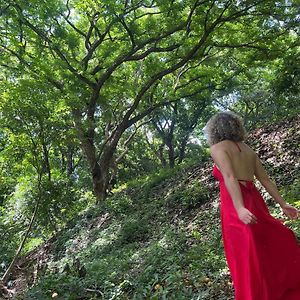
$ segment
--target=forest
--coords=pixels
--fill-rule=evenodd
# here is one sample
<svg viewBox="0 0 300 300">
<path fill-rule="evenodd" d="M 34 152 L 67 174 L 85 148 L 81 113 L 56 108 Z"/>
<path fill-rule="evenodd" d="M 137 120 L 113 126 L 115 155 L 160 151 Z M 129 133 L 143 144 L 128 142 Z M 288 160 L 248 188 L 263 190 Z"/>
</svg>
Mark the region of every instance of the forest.
<svg viewBox="0 0 300 300">
<path fill-rule="evenodd" d="M 211 174 L 212 163 L 204 129 L 211 116 L 220 111 L 232 111 L 243 117 L 248 134 L 247 141 L 256 151 L 287 201 L 300 208 L 300 162 L 300 104 L 299 95 L 300 77 L 299 0 L 76 0 L 0 0 L 0 288 L 0 299 L 175 299 L 207 299 L 226 300 L 233 299 L 232 284 L 224 258 L 219 221 L 218 187 Z M 285 218 L 269 196 L 264 196 L 274 216 Z M 300 237 L 300 220 L 286 220 L 286 224 Z"/>
</svg>

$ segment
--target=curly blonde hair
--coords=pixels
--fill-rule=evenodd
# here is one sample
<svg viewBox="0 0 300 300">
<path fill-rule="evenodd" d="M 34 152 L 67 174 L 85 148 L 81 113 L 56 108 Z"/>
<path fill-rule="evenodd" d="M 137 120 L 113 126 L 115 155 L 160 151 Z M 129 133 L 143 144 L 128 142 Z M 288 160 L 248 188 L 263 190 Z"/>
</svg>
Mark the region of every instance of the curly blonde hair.
<svg viewBox="0 0 300 300">
<path fill-rule="evenodd" d="M 231 112 L 220 112 L 213 116 L 207 123 L 205 127 L 205 133 L 207 134 L 208 142 L 211 145 L 215 144 L 224 140 L 230 140 L 238 142 L 244 140 L 246 135 L 246 131 L 244 127 L 242 118 L 236 114 Z"/>
</svg>

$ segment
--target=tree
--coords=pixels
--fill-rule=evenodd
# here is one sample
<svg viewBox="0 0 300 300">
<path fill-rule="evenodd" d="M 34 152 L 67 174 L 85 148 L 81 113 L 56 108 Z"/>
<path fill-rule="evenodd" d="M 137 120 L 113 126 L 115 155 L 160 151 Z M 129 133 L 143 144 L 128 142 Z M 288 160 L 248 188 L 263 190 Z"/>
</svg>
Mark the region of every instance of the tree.
<svg viewBox="0 0 300 300">
<path fill-rule="evenodd" d="M 9 0 L 1 1 L 0 40 L 1 50 L 3 54 L 2 66 L 6 68 L 6 78 L 12 82 L 24 77 L 49 83 L 52 88 L 58 89 L 68 105 L 75 125 L 82 150 L 88 162 L 93 180 L 94 191 L 99 201 L 105 197 L 107 192 L 111 162 L 120 140 L 125 131 L 158 108 L 169 103 L 151 101 L 149 97 L 155 86 L 159 86 L 170 74 L 176 74 L 193 60 L 202 61 L 213 52 L 222 49 L 238 48 L 265 51 L 265 45 L 279 34 L 270 25 L 265 24 L 266 31 L 260 32 L 261 23 L 272 22 L 273 17 L 294 20 L 293 4 L 287 9 L 285 1 L 271 1 L 267 0 L 243 1 L 188 0 L 184 1 L 104 1 L 50 0 L 46 2 Z"/>
<path fill-rule="evenodd" d="M 65 224 L 68 220 L 77 206 L 72 188 L 74 179 L 72 176 L 76 169 L 75 157 L 79 161 L 75 154 L 78 144 L 69 127 L 70 120 L 64 107 L 53 105 L 60 93 L 59 91 L 49 92 L 47 84 L 33 83 L 22 78 L 17 84 L 10 82 L 0 83 L 0 91 L 1 99 L 0 108 L 1 112 L 0 119 L 0 125 L 4 146 L 0 152 L 1 169 L 0 176 L 5 179 L 0 183 L 9 191 L 6 195 L 2 195 L 1 208 L 4 212 L 1 216 L 0 229 L 2 235 L 2 231 L 6 229 L 5 235 L 12 237 L 17 229 L 23 235 L 18 238 L 19 246 L 13 259 L 2 278 L 4 283 L 8 280 L 10 273 L 14 266 L 29 237 L 39 237 L 57 231 L 61 224 Z M 60 154 L 64 153 L 65 149 L 73 154 L 66 162 Z M 8 239 L 8 244 L 16 242 Z M 72 150 L 68 149 L 72 144 Z M 64 184 L 68 183 L 68 189 Z M 68 168 L 71 163 L 71 170 Z M 2 261 L 6 262 L 6 258 Z"/>
</svg>

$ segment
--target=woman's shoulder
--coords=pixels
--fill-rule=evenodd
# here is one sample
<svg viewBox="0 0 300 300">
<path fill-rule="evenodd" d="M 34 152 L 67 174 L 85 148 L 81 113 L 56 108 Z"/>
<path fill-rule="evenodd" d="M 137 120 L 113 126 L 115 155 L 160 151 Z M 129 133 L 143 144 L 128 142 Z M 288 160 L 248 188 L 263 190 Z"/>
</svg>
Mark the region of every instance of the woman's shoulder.
<svg viewBox="0 0 300 300">
<path fill-rule="evenodd" d="M 212 149 L 220 149 L 229 147 L 233 142 L 234 141 L 228 140 L 224 140 L 222 141 L 221 141 L 217 143 L 212 145 L 211 148 Z"/>
<path fill-rule="evenodd" d="M 237 142 L 232 140 L 224 140 L 219 142 L 215 144 L 214 144 L 210 147 L 211 149 L 211 151 L 224 151 L 229 150 L 235 148 L 234 144 L 238 144 L 239 150 L 241 147 L 245 150 L 251 151 L 251 152 L 255 153 L 255 152 L 246 142 L 242 141 Z"/>
<path fill-rule="evenodd" d="M 224 141 L 221 141 L 217 143 L 210 146 L 210 149 L 211 155 L 217 155 L 218 153 L 227 152 L 229 150 L 230 146 L 230 142 L 232 143 L 231 141 L 227 140 L 222 140 Z"/>
<path fill-rule="evenodd" d="M 245 147 L 247 149 L 252 152 L 256 154 L 255 150 L 253 149 L 252 148 L 252 147 L 248 145 L 248 144 L 243 141 L 242 143 Z"/>
</svg>

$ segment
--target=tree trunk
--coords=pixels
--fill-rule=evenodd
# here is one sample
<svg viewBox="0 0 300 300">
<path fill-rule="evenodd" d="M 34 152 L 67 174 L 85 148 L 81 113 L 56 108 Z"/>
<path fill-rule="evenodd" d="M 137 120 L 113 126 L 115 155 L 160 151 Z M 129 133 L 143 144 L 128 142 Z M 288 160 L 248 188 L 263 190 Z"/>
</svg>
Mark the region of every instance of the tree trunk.
<svg viewBox="0 0 300 300">
<path fill-rule="evenodd" d="M 163 143 L 162 143 L 159 148 L 158 153 L 159 158 L 161 162 L 163 168 L 166 168 L 167 164 L 166 159 L 165 159 L 163 151 L 164 149 L 165 144 Z"/>
<path fill-rule="evenodd" d="M 172 141 L 173 140 L 171 140 L 166 143 L 166 144 L 168 148 L 168 152 L 169 166 L 170 168 L 174 168 L 175 164 L 175 160 L 174 147 Z"/>
<path fill-rule="evenodd" d="M 91 171 L 92 175 L 93 185 L 94 195 L 95 193 L 97 203 L 99 203 L 105 199 L 107 195 L 107 191 L 109 182 L 108 172 L 109 174 L 109 161 L 105 161 L 104 164 L 101 165 L 100 166 L 98 162 L 95 162 L 93 167 Z"/>
<path fill-rule="evenodd" d="M 82 124 L 82 116 L 80 110 L 73 110 L 73 113 L 75 124 L 76 129 L 78 132 L 79 139 L 81 143 L 81 147 L 88 161 L 90 168 L 92 176 L 94 193 L 96 197 L 98 204 L 105 199 L 107 195 L 109 184 L 109 171 L 112 164 L 113 157 L 115 153 L 118 143 L 122 135 L 129 125 L 129 121 L 128 120 L 132 114 L 127 112 L 123 120 L 119 123 L 117 127 L 106 140 L 103 142 L 102 149 L 98 155 L 95 145 L 95 129 L 94 112 L 95 108 L 93 105 L 91 111 L 88 112 L 89 126 L 87 130 L 84 130 Z M 96 90 L 93 97 L 96 102 L 97 95 Z"/>
<path fill-rule="evenodd" d="M 102 165 L 98 161 L 96 150 L 94 143 L 95 130 L 92 124 L 94 124 L 92 118 L 90 121 L 90 125 L 87 131 L 83 129 L 81 118 L 81 112 L 77 110 L 73 110 L 73 114 L 76 128 L 80 142 L 80 146 L 87 160 L 89 165 L 92 178 L 93 186 L 93 190 L 96 197 L 97 203 L 98 203 L 105 199 L 106 195 L 107 183 L 107 174 L 109 169 L 109 165 L 105 164 L 109 159 L 104 160 L 104 165 Z"/>
<path fill-rule="evenodd" d="M 48 149 L 46 144 L 44 143 L 42 144 L 43 150 L 43 172 L 47 174 L 48 176 L 48 180 L 51 181 L 51 169 L 49 159 L 49 149 Z"/>
<path fill-rule="evenodd" d="M 86 144 L 82 147 L 88 160 L 92 177 L 93 185 L 93 190 L 96 197 L 97 203 L 101 202 L 102 201 L 106 198 L 107 194 L 108 183 L 109 179 L 108 175 L 109 173 L 110 157 L 102 158 L 100 161 L 100 163 L 97 161 L 95 147 L 91 144 Z"/>
<path fill-rule="evenodd" d="M 61 173 L 64 173 L 66 169 L 65 153 L 62 147 L 60 146 L 59 145 L 59 149 L 61 157 L 60 163 L 61 169 Z"/>
<path fill-rule="evenodd" d="M 182 140 L 180 144 L 179 151 L 178 160 L 178 164 L 182 163 L 183 159 L 185 158 L 186 146 L 188 141 L 189 135 L 188 135 L 186 136 L 185 136 Z"/>
<path fill-rule="evenodd" d="M 115 133 L 110 142 L 105 145 L 102 150 L 100 157 L 97 157 L 96 148 L 95 148 L 93 140 L 88 138 L 81 131 L 80 135 L 81 147 L 87 159 L 89 164 L 92 177 L 94 194 L 95 194 L 98 204 L 105 199 L 107 195 L 109 183 L 109 172 L 110 168 L 118 141 L 122 133 L 123 127 L 120 127 Z"/>
<path fill-rule="evenodd" d="M 68 145 L 67 148 L 67 173 L 69 177 L 71 177 L 73 173 L 74 169 L 73 156 L 73 147 L 70 145 Z"/>
</svg>

